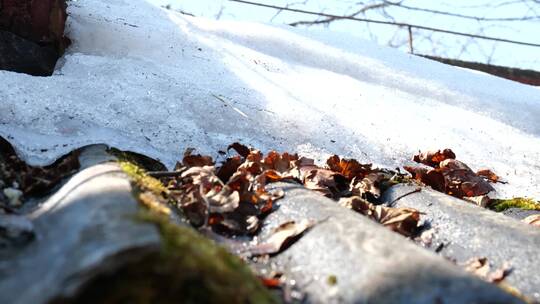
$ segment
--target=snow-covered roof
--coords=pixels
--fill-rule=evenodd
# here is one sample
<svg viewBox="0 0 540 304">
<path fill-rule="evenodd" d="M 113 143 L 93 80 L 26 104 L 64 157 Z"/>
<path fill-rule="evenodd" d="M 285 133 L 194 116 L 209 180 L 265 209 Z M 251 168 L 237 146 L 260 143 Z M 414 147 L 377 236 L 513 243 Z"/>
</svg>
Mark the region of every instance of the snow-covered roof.
<svg viewBox="0 0 540 304">
<path fill-rule="evenodd" d="M 540 89 L 476 72 L 452 67 L 387 48 L 341 33 L 326 31 L 313 32 L 254 23 L 228 22 L 189 17 L 157 7 L 143 0 L 86 0 L 69 2 L 68 32 L 73 44 L 59 63 L 53 77 L 37 77 L 0 70 L 0 134 L 10 140 L 27 160 L 33 163 L 47 163 L 75 148 L 92 143 L 103 143 L 155 157 L 171 167 L 188 146 L 213 155 L 235 141 L 250 144 L 262 150 L 295 151 L 320 159 L 334 153 L 391 168 L 408 164 L 414 152 L 431 148 L 452 148 L 459 158 L 474 169 L 488 167 L 508 181 L 507 185 L 498 185 L 499 196 L 540 196 Z"/>
</svg>

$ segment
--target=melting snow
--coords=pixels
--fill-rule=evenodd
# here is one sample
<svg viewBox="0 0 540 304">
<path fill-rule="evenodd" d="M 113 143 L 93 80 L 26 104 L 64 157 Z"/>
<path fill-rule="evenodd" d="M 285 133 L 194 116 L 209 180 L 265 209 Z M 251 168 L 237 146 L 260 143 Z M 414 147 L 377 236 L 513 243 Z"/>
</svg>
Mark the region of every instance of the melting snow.
<svg viewBox="0 0 540 304">
<path fill-rule="evenodd" d="M 540 89 L 474 72 L 455 68 L 379 46 L 341 33 L 303 31 L 254 23 L 224 22 L 188 17 L 159 8 L 143 0 L 84 0 L 69 3 L 68 34 L 74 43 L 59 63 L 53 77 L 35 77 L 0 70 L 0 134 L 11 141 L 25 158 L 32 163 L 48 163 L 74 148 L 93 143 L 103 143 L 156 157 L 171 167 L 187 147 L 196 147 L 200 152 L 213 154 L 236 140 L 265 150 L 296 151 L 320 159 L 334 153 L 383 166 L 396 167 L 408 163 L 414 152 L 431 148 L 452 148 L 460 159 L 475 169 L 489 167 L 508 181 L 509 185 L 498 185 L 499 196 L 540 196 Z"/>
</svg>

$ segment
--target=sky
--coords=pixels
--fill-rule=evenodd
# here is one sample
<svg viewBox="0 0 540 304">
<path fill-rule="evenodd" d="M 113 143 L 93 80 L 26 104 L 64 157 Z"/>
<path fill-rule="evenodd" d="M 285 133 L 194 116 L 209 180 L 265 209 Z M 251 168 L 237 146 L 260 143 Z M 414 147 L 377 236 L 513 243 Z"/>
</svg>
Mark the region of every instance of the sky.
<svg viewBox="0 0 540 304">
<path fill-rule="evenodd" d="M 415 53 L 522 68 L 540 71 L 540 47 L 525 46 L 470 38 L 421 30 L 413 29 L 413 48 Z M 373 10 L 357 17 L 388 21 L 389 16 L 396 21 L 474 34 L 530 42 L 540 44 L 540 18 L 524 21 L 481 21 L 447 16 L 392 6 L 383 11 Z M 215 19 L 251 21 L 283 25 L 298 21 L 310 21 L 318 18 L 314 16 L 292 12 L 282 12 L 276 15 L 276 9 L 258 7 L 226 0 L 150 0 L 159 5 L 168 5 L 172 8 L 203 17 Z M 402 4 L 408 6 L 443 11 L 466 15 L 492 18 L 507 17 L 540 16 L 540 3 L 530 0 L 517 1 L 497 0 L 481 0 L 429 1 L 423 0 L 411 1 L 403 0 Z M 340 20 L 327 25 L 315 25 L 310 28 L 327 28 L 333 31 L 347 32 L 356 36 L 373 41 L 381 45 L 388 45 L 399 48 L 405 52 L 409 51 L 407 29 L 393 26 L 369 24 L 362 22 L 347 20 Z M 339 0 L 252 0 L 256 2 L 284 6 L 288 4 L 293 8 L 339 15 L 349 14 L 357 9 L 359 1 Z M 368 1 L 363 3 L 372 3 L 376 0 Z"/>
</svg>

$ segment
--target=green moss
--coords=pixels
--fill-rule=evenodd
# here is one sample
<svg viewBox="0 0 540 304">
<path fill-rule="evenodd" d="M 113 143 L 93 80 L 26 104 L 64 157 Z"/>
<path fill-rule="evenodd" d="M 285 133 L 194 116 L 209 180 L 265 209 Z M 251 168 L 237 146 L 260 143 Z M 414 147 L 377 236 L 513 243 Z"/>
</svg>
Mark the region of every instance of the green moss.
<svg viewBox="0 0 540 304">
<path fill-rule="evenodd" d="M 332 286 L 336 285 L 337 283 L 337 276 L 335 275 L 331 275 L 327 277 L 327 283 Z"/>
<path fill-rule="evenodd" d="M 128 161 L 120 161 L 120 167 L 134 182 L 134 194 L 144 207 L 135 220 L 152 223 L 158 228 L 162 241 L 162 247 L 152 251 L 137 260 L 126 263 L 119 269 L 112 273 L 101 275 L 90 282 L 73 298 L 56 299 L 53 303 L 133 303 L 137 304 L 162 303 L 279 303 L 277 299 L 260 281 L 243 261 L 212 241 L 204 237 L 192 228 L 173 223 L 167 215 L 141 199 L 149 194 L 156 196 L 156 200 L 167 196 L 167 190 L 160 181 L 147 175 L 143 169 Z"/>
<path fill-rule="evenodd" d="M 121 168 L 136 184 L 141 190 L 145 190 L 150 191 L 156 195 L 166 194 L 168 191 L 164 185 L 157 179 L 150 176 L 145 173 L 145 171 L 135 164 L 131 162 L 125 161 L 120 161 L 119 164 Z"/>
<path fill-rule="evenodd" d="M 128 162 L 136 165 L 137 166 L 146 170 L 155 171 L 164 171 L 167 169 L 162 163 L 157 160 L 151 158 L 144 155 L 128 151 L 122 151 L 115 148 L 108 148 L 108 152 L 113 155 L 119 160 L 124 162 Z"/>
<path fill-rule="evenodd" d="M 171 223 L 167 217 L 150 211 L 142 211 L 137 220 L 149 222 L 156 225 L 162 237 L 162 247 L 145 251 L 141 249 L 138 260 L 133 258 L 133 252 L 116 257 L 116 260 L 126 259 L 128 261 L 114 271 L 103 273 L 86 284 L 73 298 L 56 298 L 48 304 L 73 304 L 116 303 L 150 304 L 157 303 L 163 304 L 184 303 L 275 303 L 280 302 L 261 283 L 241 260 L 202 236 L 192 229 Z"/>
<path fill-rule="evenodd" d="M 162 261 L 170 265 L 174 272 L 182 275 L 177 278 L 179 285 L 193 286 L 194 290 L 185 290 L 196 303 L 277 303 L 276 299 L 261 283 L 243 261 L 212 241 L 202 236 L 194 230 L 188 227 L 180 226 L 170 222 L 167 217 L 151 212 L 145 212 L 140 215 L 140 219 L 156 224 L 162 237 L 163 244 Z"/>
<path fill-rule="evenodd" d="M 519 208 L 525 210 L 540 210 L 540 202 L 535 201 L 529 198 L 525 198 L 517 197 L 518 198 L 506 199 L 495 199 L 491 200 L 489 204 L 489 208 L 497 212 L 501 212 L 506 210 L 510 208 Z"/>
</svg>

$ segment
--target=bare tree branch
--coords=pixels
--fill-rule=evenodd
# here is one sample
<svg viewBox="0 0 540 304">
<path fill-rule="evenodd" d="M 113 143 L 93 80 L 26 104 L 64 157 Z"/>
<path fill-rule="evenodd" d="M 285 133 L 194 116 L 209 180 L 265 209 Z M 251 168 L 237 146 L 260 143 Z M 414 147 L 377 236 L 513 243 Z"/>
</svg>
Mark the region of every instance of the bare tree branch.
<svg viewBox="0 0 540 304">
<path fill-rule="evenodd" d="M 536 47 L 540 47 L 540 43 L 536 41 L 520 41 L 490 36 L 487 32 L 493 32 L 493 28 L 505 28 L 518 34 L 522 29 L 521 25 L 531 27 L 532 22 L 540 21 L 540 0 L 484 0 L 482 4 L 469 5 L 439 4 L 436 10 L 428 6 L 420 7 L 404 4 L 405 0 L 366 0 L 362 1 L 340 0 L 330 0 L 345 13 L 341 14 L 331 14 L 326 12 L 327 8 L 317 11 L 304 9 L 310 0 L 297 0 L 284 6 L 263 3 L 259 0 L 228 0 L 240 3 L 259 6 L 277 10 L 272 20 L 282 12 L 287 11 L 314 16 L 315 20 L 300 20 L 288 24 L 292 26 L 304 26 L 323 25 L 328 26 L 335 22 L 346 20 L 363 22 L 368 35 L 375 41 L 381 38 L 375 34 L 376 27 L 372 27 L 373 24 L 396 26 L 396 30 L 386 42 L 390 46 L 402 48 L 414 46 L 414 53 L 424 53 L 430 49 L 431 55 L 439 56 L 443 53 L 447 55 L 457 51 L 457 58 L 469 54 L 475 54 L 482 57 L 488 63 L 492 62 L 500 42 Z M 435 15 L 446 16 L 445 20 L 458 20 L 463 24 L 470 25 L 466 32 L 454 30 L 455 26 L 448 26 L 444 28 L 433 26 L 429 23 L 425 24 L 404 22 L 404 18 L 428 17 L 432 20 Z M 523 16 L 504 16 L 503 12 L 515 12 L 522 11 Z M 463 13 L 464 9 L 472 10 L 476 13 Z M 451 39 L 452 35 L 456 37 L 455 41 Z M 411 12 L 406 15 L 402 11 Z M 520 21 L 529 23 L 519 23 Z"/>
<path fill-rule="evenodd" d="M 366 12 L 370 10 L 378 9 L 390 5 L 384 1 L 383 2 L 374 4 L 366 5 L 354 12 L 350 14 L 342 16 L 334 16 L 323 18 L 325 19 L 310 21 L 300 21 L 289 23 L 290 26 L 307 25 L 312 25 L 327 24 L 337 20 L 347 19 L 350 18 L 355 17 Z"/>
<path fill-rule="evenodd" d="M 290 3 L 289 3 L 284 7 L 287 8 L 292 7 L 292 6 L 300 4 L 300 5 L 304 5 L 310 0 L 303 0 L 305 1 L 301 1 Z M 283 9 L 278 9 L 276 13 L 271 17 L 270 22 L 272 22 L 277 16 L 283 12 Z"/>
<path fill-rule="evenodd" d="M 540 20 L 540 16 L 537 15 L 533 16 L 505 17 L 484 17 L 467 15 L 449 12 L 447 11 L 442 11 L 423 8 L 415 7 L 404 5 L 400 3 L 393 3 L 388 1 L 384 1 L 390 5 L 396 7 L 414 11 L 419 11 L 448 16 L 474 20 L 481 21 L 515 21 L 536 20 Z"/>
</svg>

